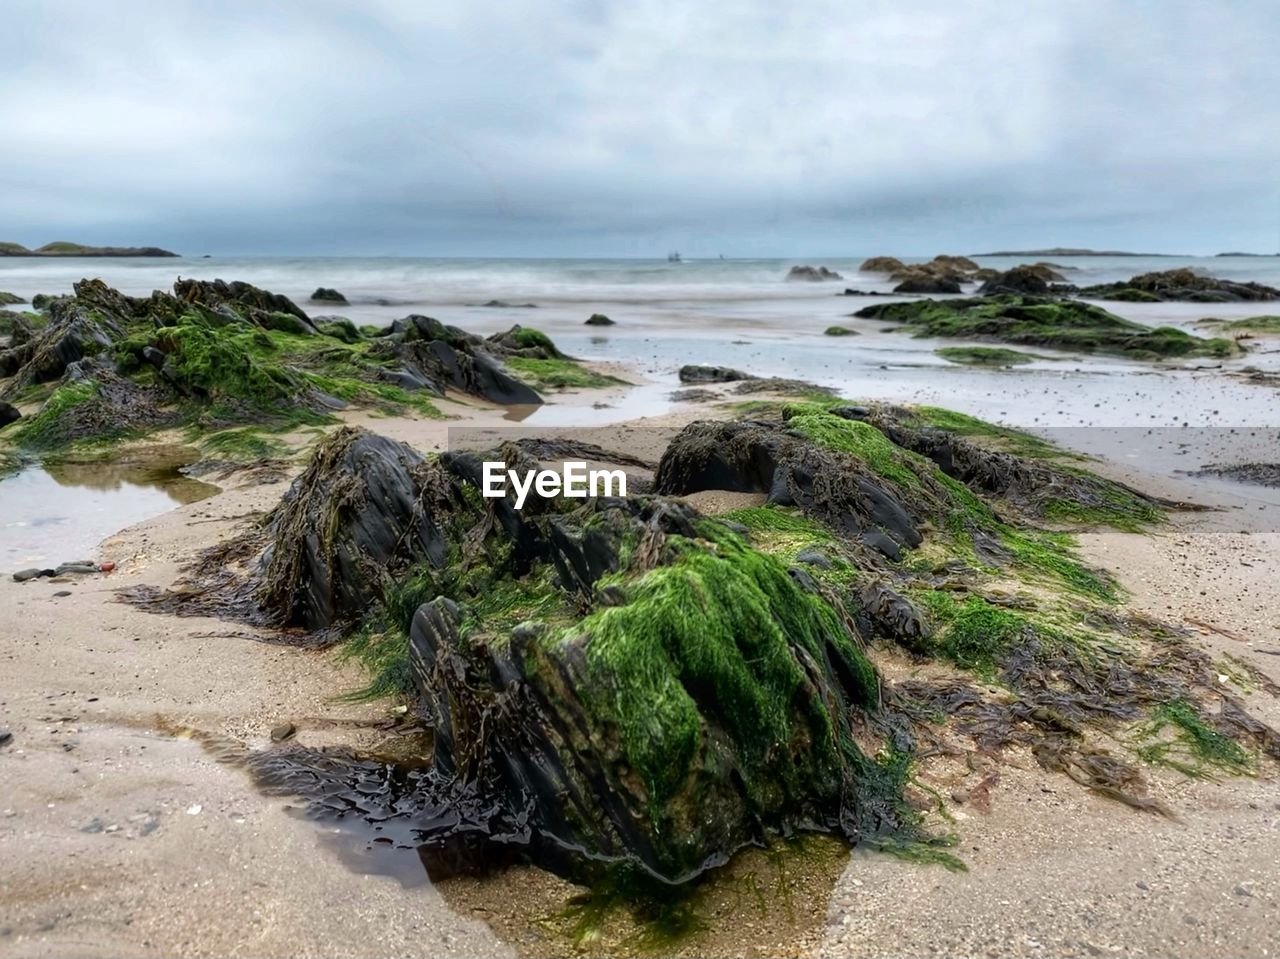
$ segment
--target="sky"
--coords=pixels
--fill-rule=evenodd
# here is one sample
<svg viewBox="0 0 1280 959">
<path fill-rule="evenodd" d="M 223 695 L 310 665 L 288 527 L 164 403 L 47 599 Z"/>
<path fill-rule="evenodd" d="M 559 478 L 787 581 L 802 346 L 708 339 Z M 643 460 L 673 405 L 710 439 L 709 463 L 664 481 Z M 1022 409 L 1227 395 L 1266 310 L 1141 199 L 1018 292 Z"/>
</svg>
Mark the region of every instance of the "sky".
<svg viewBox="0 0 1280 959">
<path fill-rule="evenodd" d="M 663 256 L 675 248 L 690 256 L 923 255 L 1059 245 L 1185 253 L 1280 250 L 1280 22 L 1274 0 L 1073 0 L 1064 3 L 805 0 L 566 2 L 559 0 L 364 0 L 357 2 L 4 0 L 5 65 L 0 87 L 0 241 L 160 245 L 187 254 L 479 256 Z"/>
</svg>

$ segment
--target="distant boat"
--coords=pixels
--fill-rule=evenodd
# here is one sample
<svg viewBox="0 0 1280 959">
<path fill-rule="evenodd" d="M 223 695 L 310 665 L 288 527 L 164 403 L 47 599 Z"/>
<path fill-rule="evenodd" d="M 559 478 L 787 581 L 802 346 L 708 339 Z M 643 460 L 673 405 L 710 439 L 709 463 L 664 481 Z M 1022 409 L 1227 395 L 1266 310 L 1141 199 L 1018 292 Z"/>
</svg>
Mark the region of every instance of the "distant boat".
<svg viewBox="0 0 1280 959">
<path fill-rule="evenodd" d="M 681 254 L 677 251 L 669 252 L 667 259 L 669 263 L 678 263 L 682 262 Z"/>
</svg>

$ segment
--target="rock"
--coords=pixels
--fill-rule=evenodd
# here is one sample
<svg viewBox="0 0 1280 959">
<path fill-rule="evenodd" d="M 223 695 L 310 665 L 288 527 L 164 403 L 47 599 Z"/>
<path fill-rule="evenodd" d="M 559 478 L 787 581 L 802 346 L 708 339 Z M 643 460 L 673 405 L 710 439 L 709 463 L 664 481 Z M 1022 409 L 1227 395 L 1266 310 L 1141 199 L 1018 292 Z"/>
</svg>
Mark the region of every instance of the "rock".
<svg viewBox="0 0 1280 959">
<path fill-rule="evenodd" d="M 394 355 L 404 363 L 404 369 L 422 380 L 450 387 L 502 405 L 535 405 L 543 403 L 537 392 L 513 376 L 502 363 L 501 356 L 532 356 L 538 358 L 565 358 L 544 334 L 517 326 L 487 339 L 479 337 L 426 316 L 412 315 L 394 323 L 384 342 L 375 347 L 375 352 Z"/>
<path fill-rule="evenodd" d="M 12 577 L 15 582 L 25 582 L 39 577 L 44 574 L 40 569 L 32 568 L 28 568 L 13 573 Z"/>
<path fill-rule="evenodd" d="M 10 292 L 0 291 L 0 306 L 14 305 L 26 302 L 23 298 Z"/>
<path fill-rule="evenodd" d="M 608 326 L 615 325 L 615 321 L 603 314 L 598 313 L 594 313 L 585 321 L 585 325 L 596 326 Z"/>
<path fill-rule="evenodd" d="M 831 558 L 821 550 L 814 547 L 807 547 L 796 553 L 795 562 L 814 566 L 823 569 L 831 569 L 833 565 Z"/>
<path fill-rule="evenodd" d="M 874 581 L 863 587 L 859 595 L 861 610 L 858 620 L 859 624 L 868 634 L 881 637 L 897 644 L 914 653 L 927 653 L 927 641 L 930 635 L 920 611 L 905 597 L 883 582 Z"/>
<path fill-rule="evenodd" d="M 629 576 L 567 630 L 535 619 L 492 631 L 475 627 L 478 610 L 442 595 L 417 608 L 410 630 L 410 661 L 423 719 L 434 729 L 436 771 L 449 782 L 470 783 L 499 810 L 517 810 L 530 835 L 516 841 L 529 850 L 587 850 L 574 864 L 578 870 L 603 863 L 628 863 L 642 874 L 668 882 L 685 882 L 738 849 L 806 820 L 823 828 L 859 830 L 868 813 L 893 815 L 840 754 L 851 747 L 852 717 L 875 706 L 876 682 L 853 638 L 820 598 L 797 587 L 781 562 L 756 553 L 734 534 L 677 503 L 654 499 L 595 501 L 575 516 L 547 516 L 530 523 L 529 535 L 573 586 L 574 596 L 589 597 L 591 577 L 642 560 L 653 572 Z M 685 601 L 696 601 L 701 612 L 695 619 L 683 614 Z M 622 544 L 638 536 L 644 549 L 624 551 Z M 731 637 L 753 636 L 750 653 Z M 694 535 L 714 538 L 714 549 L 698 543 Z M 598 531 L 589 549 L 587 530 Z"/>
<path fill-rule="evenodd" d="M 0 730 L 0 746 L 8 746 L 13 740 L 13 733 L 7 730 Z"/>
<path fill-rule="evenodd" d="M 798 265 L 791 267 L 788 273 L 786 279 L 790 281 L 807 281 L 812 282 L 836 280 L 843 279 L 840 274 L 823 266 L 818 266 Z"/>
<path fill-rule="evenodd" d="M 951 278 L 926 275 L 907 277 L 894 288 L 893 293 L 916 294 L 958 294 L 963 291 L 959 281 Z"/>
<path fill-rule="evenodd" d="M 196 304 L 215 310 L 221 307 L 230 307 L 232 316 L 238 318 L 242 316 L 267 329 L 281 328 L 281 317 L 291 317 L 293 321 L 285 331 L 289 332 L 300 331 L 313 334 L 317 332 L 307 314 L 286 296 L 261 289 L 248 283 L 238 281 L 179 279 L 174 283 L 174 296 L 183 303 Z"/>
<path fill-rule="evenodd" d="M 71 596 L 73 594 L 67 590 L 59 590 L 52 594 L 53 598 L 63 598 Z"/>
<path fill-rule="evenodd" d="M 21 419 L 21 413 L 16 407 L 4 401 L 0 401 L 0 429 L 1 429 Z"/>
<path fill-rule="evenodd" d="M 1280 299 L 1280 290 L 1255 282 L 1244 283 L 1219 279 L 1199 274 L 1189 268 L 1141 274 L 1125 281 L 1080 288 L 1076 294 L 1084 298 L 1129 301 L 1156 301 L 1177 300 L 1197 302 L 1242 302 L 1265 301 Z"/>
<path fill-rule="evenodd" d="M 894 257 L 884 256 L 876 256 L 863 261 L 859 268 L 859 272 L 878 273 L 894 273 L 904 269 L 905 265 L 902 261 Z"/>
<path fill-rule="evenodd" d="M 96 563 L 70 563 L 62 564 L 56 568 L 56 575 L 76 574 L 83 575 L 100 572 Z"/>
<path fill-rule="evenodd" d="M 706 402 L 719 399 L 720 394 L 714 391 L 703 388 L 692 388 L 673 391 L 668 397 L 675 402 Z"/>
<path fill-rule="evenodd" d="M 985 297 L 888 303 L 866 306 L 853 315 L 859 318 L 880 320 L 909 327 L 917 335 L 993 340 L 1010 344 L 1116 354 L 1141 359 L 1193 356 L 1227 357 L 1237 354 L 1239 347 L 1225 339 L 1203 339 L 1169 327 L 1152 329 L 1116 316 L 1095 305 L 1064 299 L 999 294 Z"/>
<path fill-rule="evenodd" d="M 681 367 L 679 371 L 680 382 L 687 384 L 721 383 L 755 379 L 753 375 L 732 368 L 724 367 L 689 364 Z"/>
<path fill-rule="evenodd" d="M 314 323 L 318 331 L 323 335 L 337 339 L 348 344 L 358 343 L 362 338 L 360 331 L 349 318 L 338 316 L 315 318 Z"/>
<path fill-rule="evenodd" d="M 842 326 L 835 325 L 829 327 L 824 331 L 824 335 L 829 336 L 855 336 L 859 335 L 858 331 Z"/>
<path fill-rule="evenodd" d="M 437 474 L 416 451 L 403 444 L 361 430 L 341 428 L 324 439 L 309 464 L 265 521 L 270 545 L 263 558 L 258 577 L 257 600 L 275 621 L 317 629 L 354 618 L 379 596 L 388 577 L 419 562 L 438 567 L 446 562 L 446 541 L 426 494 Z"/>
<path fill-rule="evenodd" d="M 348 302 L 346 297 L 341 293 L 335 289 L 322 287 L 318 287 L 310 296 L 310 300 L 314 302 L 323 302 L 344 304 Z"/>
<path fill-rule="evenodd" d="M 904 547 L 913 548 L 922 542 L 920 527 L 923 517 L 913 516 L 896 491 L 858 460 L 802 438 L 781 426 L 762 423 L 696 422 L 684 428 L 670 443 L 655 473 L 654 489 L 661 494 L 682 495 L 705 490 L 763 493 L 771 504 L 799 506 L 805 513 L 847 533 L 886 557 L 897 559 Z"/>
<path fill-rule="evenodd" d="M 513 308 L 522 309 L 530 309 L 537 308 L 536 304 L 532 303 L 516 304 L 508 303 L 501 300 L 494 299 L 480 305 L 485 308 L 494 308 L 509 309 Z"/>
<path fill-rule="evenodd" d="M 979 295 L 1010 294 L 1047 295 L 1050 291 L 1049 283 L 1044 271 L 1040 270 L 1033 266 L 1019 265 L 993 279 L 986 281 L 977 291 Z"/>
<path fill-rule="evenodd" d="M 105 573 L 110 573 L 116 569 L 116 563 L 109 561 L 101 562 L 98 567 L 99 571 Z"/>
<path fill-rule="evenodd" d="M 275 726 L 271 729 L 270 734 L 271 741 L 277 743 L 282 742 L 291 738 L 296 734 L 296 725 L 290 722 L 286 722 Z"/>
</svg>

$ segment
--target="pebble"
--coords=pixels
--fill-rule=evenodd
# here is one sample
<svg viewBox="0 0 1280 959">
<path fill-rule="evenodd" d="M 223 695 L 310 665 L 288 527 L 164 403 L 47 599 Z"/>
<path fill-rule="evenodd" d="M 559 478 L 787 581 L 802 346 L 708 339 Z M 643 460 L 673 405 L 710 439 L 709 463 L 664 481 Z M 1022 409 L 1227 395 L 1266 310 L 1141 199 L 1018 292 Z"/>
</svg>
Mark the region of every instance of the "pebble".
<svg viewBox="0 0 1280 959">
<path fill-rule="evenodd" d="M 294 736 L 296 732 L 296 726 L 292 723 L 283 723 L 272 728 L 270 735 L 272 742 L 281 742 Z"/>
<path fill-rule="evenodd" d="M 7 730 L 0 730 L 0 746 L 8 745 L 13 739 L 13 733 Z"/>
</svg>

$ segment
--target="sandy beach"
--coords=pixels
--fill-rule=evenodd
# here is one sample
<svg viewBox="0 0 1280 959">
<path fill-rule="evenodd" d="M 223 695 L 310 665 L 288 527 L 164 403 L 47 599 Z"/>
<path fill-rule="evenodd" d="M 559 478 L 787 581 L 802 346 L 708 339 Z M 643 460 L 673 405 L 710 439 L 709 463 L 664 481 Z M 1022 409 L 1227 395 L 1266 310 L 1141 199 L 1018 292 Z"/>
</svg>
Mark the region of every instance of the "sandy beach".
<svg viewBox="0 0 1280 959">
<path fill-rule="evenodd" d="M 100 556 L 117 564 L 114 572 L 72 581 L 0 582 L 5 674 L 0 720 L 15 738 L 1 753 L 0 856 L 6 864 L 0 892 L 0 954 L 7 956 L 326 956 L 560 954 L 566 945 L 549 926 L 528 923 L 566 901 L 572 887 L 523 867 L 480 883 L 456 882 L 436 891 L 421 878 L 368 874 L 345 867 L 319 825 L 289 814 L 290 802 L 257 793 L 245 773 L 173 729 L 188 728 L 255 749 L 271 749 L 271 728 L 291 722 L 306 746 L 345 745 L 375 753 L 390 737 L 388 703 L 345 704 L 334 697 L 363 685 L 360 668 L 334 652 L 298 650 L 224 621 L 156 615 L 116 601 L 116 590 L 138 584 L 168 587 L 191 556 L 240 530 L 279 500 L 289 482 L 238 482 L 234 473 L 219 494 L 132 526 L 103 542 Z M 1270 777 L 1194 783 L 1157 772 L 1154 784 L 1177 818 L 1138 813 L 1038 770 L 1029 756 L 1012 756 L 984 811 L 948 798 L 967 874 L 855 853 L 843 868 L 784 879 L 806 889 L 806 909 L 764 932 L 732 910 L 710 935 L 678 950 L 685 955 L 1231 955 L 1280 947 L 1270 916 L 1280 898 L 1280 809 Z M 1146 535 L 1104 531 L 1080 537 L 1085 558 L 1117 573 L 1135 608 L 1192 630 L 1205 649 L 1238 657 L 1280 682 L 1280 620 L 1268 589 L 1280 570 L 1280 539 L 1264 515 L 1254 531 L 1240 531 L 1226 499 L 1215 513 L 1177 513 L 1166 527 Z M 450 428 L 502 425 L 501 410 L 451 406 L 452 420 L 350 418 L 425 451 L 445 446 Z M 710 411 L 688 403 L 664 415 L 620 427 L 636 455 L 657 457 L 652 437 Z M 1260 719 L 1280 724 L 1277 700 L 1259 691 L 1247 700 Z M 1148 479 L 1151 493 L 1187 499 L 1176 480 Z M 562 396 L 561 410 L 585 409 L 599 394 Z M 936 785 L 947 795 L 949 775 L 940 768 Z M 624 388 L 604 401 L 626 404 Z M 1123 463 L 1109 467 L 1133 481 Z"/>
</svg>

